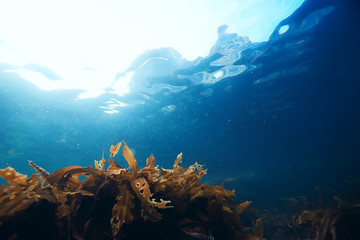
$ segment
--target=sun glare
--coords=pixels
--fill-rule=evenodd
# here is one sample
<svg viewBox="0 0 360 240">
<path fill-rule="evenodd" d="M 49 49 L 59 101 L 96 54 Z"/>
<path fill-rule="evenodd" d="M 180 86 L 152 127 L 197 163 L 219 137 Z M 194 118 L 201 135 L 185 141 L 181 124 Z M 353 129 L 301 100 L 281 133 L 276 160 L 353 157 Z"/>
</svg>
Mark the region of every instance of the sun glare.
<svg viewBox="0 0 360 240">
<path fill-rule="evenodd" d="M 13 66 L 13 68 L 1 69 L 5 72 L 15 72 L 25 79 L 45 90 L 66 89 L 81 89 L 86 91 L 78 98 L 95 97 L 103 93 L 105 89 L 113 85 L 117 74 L 126 70 L 134 59 L 145 50 L 166 47 L 171 47 L 180 52 L 185 59 L 192 60 L 200 56 L 207 56 L 212 46 L 217 40 L 217 28 L 223 24 L 229 25 L 228 31 L 248 36 L 252 41 L 266 41 L 276 25 L 302 4 L 303 0 L 292 1 L 278 0 L 247 0 L 243 1 L 225 0 L 197 1 L 185 0 L 123 1 L 111 0 L 105 1 L 65 0 L 59 1 L 37 0 L 19 0 L 15 1 L 0 1 L 0 63 L 5 63 Z M 55 81 L 48 78 L 45 74 L 26 68 L 26 64 L 35 64 L 46 67 L 61 78 Z M 131 80 L 131 74 L 126 76 L 125 84 L 112 86 L 118 94 L 125 94 L 129 92 L 128 85 Z"/>
</svg>

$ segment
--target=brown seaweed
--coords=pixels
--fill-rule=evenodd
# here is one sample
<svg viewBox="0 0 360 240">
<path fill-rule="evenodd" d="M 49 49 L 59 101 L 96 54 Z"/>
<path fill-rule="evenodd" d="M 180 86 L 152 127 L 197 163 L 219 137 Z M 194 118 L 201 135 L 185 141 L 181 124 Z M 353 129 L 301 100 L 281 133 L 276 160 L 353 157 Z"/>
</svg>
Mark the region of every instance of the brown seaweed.
<svg viewBox="0 0 360 240">
<path fill-rule="evenodd" d="M 337 196 L 332 196 L 334 201 L 332 205 L 325 207 L 321 200 L 321 196 L 316 200 L 312 200 L 304 196 L 282 198 L 290 208 L 286 211 L 279 211 L 275 207 L 263 209 L 264 213 L 260 213 L 254 214 L 253 219 L 260 215 L 262 219 L 264 235 L 272 239 L 304 239 L 325 240 L 348 239 L 360 239 L 360 229 L 357 227 L 360 226 L 360 205 L 358 201 L 346 201 L 341 199 Z M 255 230 L 257 227 L 257 220 L 252 234 L 258 235 Z M 252 208 L 247 214 L 256 209 Z"/>
<path fill-rule="evenodd" d="M 236 190 L 229 191 L 222 186 L 210 186 L 199 182 L 207 172 L 203 165 L 196 163 L 186 168 L 181 167 L 182 154 L 180 153 L 175 160 L 172 169 L 158 168 L 155 164 L 155 159 L 152 153 L 146 161 L 146 165 L 143 169 L 138 170 L 136 158 L 123 140 L 115 146 L 111 145 L 108 169 L 104 168 L 106 163 L 104 155 L 100 161 L 95 161 L 95 168 L 91 167 L 71 166 L 60 169 L 51 174 L 29 161 L 29 165 L 38 172 L 29 178 L 10 168 L 0 170 L 0 176 L 7 180 L 8 186 L 0 186 L 0 233 L 1 239 L 24 239 L 28 238 L 67 239 L 143 239 L 146 235 L 147 239 L 197 239 L 193 236 L 203 236 L 207 239 L 254 239 L 262 237 L 262 220 L 257 220 L 252 234 L 243 232 L 239 216 L 249 205 L 250 201 L 239 203 L 232 200 Z M 122 153 L 131 170 L 123 168 L 113 160 L 123 145 Z"/>
<path fill-rule="evenodd" d="M 5 179 L 10 186 L 22 185 L 26 185 L 27 181 L 27 176 L 19 173 L 15 171 L 16 170 L 10 167 L 5 168 L 7 169 L 0 169 L 0 176 Z"/>
<path fill-rule="evenodd" d="M 338 197 L 334 196 L 334 200 L 338 202 L 337 207 L 333 208 L 323 208 L 321 205 L 317 208 L 312 210 L 308 209 L 303 210 L 297 218 L 297 224 L 305 224 L 310 223 L 311 225 L 310 237 L 316 240 L 323 240 L 330 239 L 334 240 L 339 239 L 360 239 L 360 232 L 358 227 L 360 223 L 360 205 L 358 202 L 354 203 L 346 202 L 342 200 Z"/>
</svg>

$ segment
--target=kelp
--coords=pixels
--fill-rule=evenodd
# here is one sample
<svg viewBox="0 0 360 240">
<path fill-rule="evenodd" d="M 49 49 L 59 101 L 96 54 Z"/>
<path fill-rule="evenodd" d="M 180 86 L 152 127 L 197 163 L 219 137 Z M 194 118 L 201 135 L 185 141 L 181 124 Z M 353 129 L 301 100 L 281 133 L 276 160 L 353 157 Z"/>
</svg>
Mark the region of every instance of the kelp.
<svg viewBox="0 0 360 240">
<path fill-rule="evenodd" d="M 262 223 L 261 219 L 257 220 L 251 233 L 242 231 L 244 227 L 240 220 L 239 216 L 249 205 L 252 201 L 236 202 L 231 198 L 235 195 L 235 190 L 230 191 L 221 186 L 212 186 L 199 182 L 207 172 L 203 165 L 196 163 L 186 168 L 181 167 L 182 153 L 177 156 L 171 169 L 160 168 L 155 165 L 155 159 L 152 153 L 147 159 L 145 168 L 139 170 L 136 159 L 128 146 L 123 141 L 115 145 L 111 145 L 107 169 L 104 154 L 99 162 L 95 160 L 95 167 L 69 166 L 58 170 L 51 174 L 29 160 L 29 164 L 37 172 L 30 177 L 20 174 L 10 167 L 0 170 L 0 175 L 8 182 L 8 186 L 0 186 L 0 239 L 25 239 L 29 238 L 44 239 L 200 239 L 257 239 L 263 237 Z M 123 168 L 113 159 L 122 148 L 123 156 L 129 165 L 129 169 Z"/>
<path fill-rule="evenodd" d="M 338 202 L 335 208 L 325 208 L 320 206 L 315 209 L 307 209 L 303 210 L 297 218 L 297 223 L 301 225 L 311 224 L 311 227 L 308 227 L 308 231 L 311 238 L 317 240 L 323 240 L 330 239 L 334 240 L 339 239 L 360 239 L 360 232 L 359 228 L 360 224 L 360 205 L 358 202 L 352 203 L 343 201 L 338 196 L 333 196 L 334 200 Z"/>
<path fill-rule="evenodd" d="M 284 209 L 280 210 L 275 207 L 262 209 L 254 214 L 255 208 L 251 208 L 251 210 L 246 212 L 246 215 L 252 215 L 252 220 L 260 216 L 262 223 L 260 224 L 257 219 L 253 231 L 253 235 L 261 236 L 256 230 L 259 228 L 265 237 L 271 239 L 303 239 L 326 240 L 349 239 L 360 239 L 360 205 L 358 200 L 352 201 L 346 201 L 335 195 L 331 196 L 334 201 L 330 205 L 325 207 L 322 202 L 322 198 L 319 192 L 319 199 L 313 200 L 307 197 L 302 196 L 283 198 L 285 203 L 282 207 L 288 205 L 289 209 Z"/>
</svg>

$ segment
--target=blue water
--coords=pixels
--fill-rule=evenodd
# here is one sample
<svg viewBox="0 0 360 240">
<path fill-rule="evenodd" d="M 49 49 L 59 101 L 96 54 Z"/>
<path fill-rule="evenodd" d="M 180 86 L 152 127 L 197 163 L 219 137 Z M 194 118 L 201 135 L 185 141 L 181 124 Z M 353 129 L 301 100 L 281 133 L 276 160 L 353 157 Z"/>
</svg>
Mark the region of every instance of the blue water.
<svg viewBox="0 0 360 240">
<path fill-rule="evenodd" d="M 111 93 L 111 88 L 107 93 L 92 99 L 74 100 L 80 92 L 74 90 L 42 91 L 16 74 L 1 71 L 13 67 L 0 62 L 0 168 L 11 166 L 21 173 L 30 174 L 34 172 L 26 163 L 30 159 L 50 172 L 69 165 L 93 166 L 94 161 L 108 155 L 110 145 L 125 140 L 134 153 L 141 167 L 145 165 L 146 158 L 153 152 L 158 165 L 170 168 L 178 153 L 183 152 L 183 165 L 188 166 L 196 161 L 209 169 L 203 181 L 213 184 L 220 184 L 224 179 L 234 178 L 224 186 L 236 189 L 237 199 L 250 200 L 259 205 L 278 203 L 282 197 L 317 195 L 314 186 L 325 192 L 331 189 L 341 190 L 349 184 L 345 181 L 350 177 L 358 178 L 360 170 L 360 100 L 359 21 L 357 4 L 348 1 L 307 1 L 291 16 L 279 24 L 268 42 L 254 43 L 243 37 L 230 34 L 220 35 L 209 56 L 190 62 L 180 58 L 176 50 L 169 48 L 150 50 L 137 58 L 126 72 L 135 71 L 130 88 L 130 93 L 121 97 Z M 118 157 L 119 165 L 126 166 L 125 160 Z M 115 106 L 117 102 L 129 104 L 125 107 Z M 125 72 L 119 73 L 117 77 L 125 76 Z M 287 24 L 290 29 L 280 34 L 285 29 Z M 107 113 L 116 110 L 114 114 Z"/>
</svg>

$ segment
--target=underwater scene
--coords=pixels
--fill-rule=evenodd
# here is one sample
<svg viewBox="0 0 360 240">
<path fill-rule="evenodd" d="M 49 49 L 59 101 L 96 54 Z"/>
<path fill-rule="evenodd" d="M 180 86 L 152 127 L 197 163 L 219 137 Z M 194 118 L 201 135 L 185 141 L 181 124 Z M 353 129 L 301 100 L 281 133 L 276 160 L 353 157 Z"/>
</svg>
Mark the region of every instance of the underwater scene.
<svg viewBox="0 0 360 240">
<path fill-rule="evenodd" d="M 324 0 L 281 2 L 293 11 L 289 15 L 279 14 L 266 40 L 258 40 L 236 30 L 230 23 L 217 24 L 216 28 L 208 27 L 214 38 L 209 47 L 204 43 L 205 55 L 187 59 L 175 46 L 148 47 L 145 41 L 152 36 L 142 36 L 136 44 L 143 44 L 146 50 L 124 62 L 124 68 L 117 67 L 117 57 L 111 60 L 103 58 L 89 60 L 85 51 L 80 74 L 62 74 L 57 56 L 68 54 L 72 49 L 60 49 L 55 43 L 38 47 L 56 60 L 31 61 L 32 31 L 24 31 L 11 42 L 6 39 L 9 27 L 24 25 L 27 30 L 32 28 L 25 17 L 17 24 L 14 19 L 21 14 L 37 15 L 28 11 L 25 5 L 14 16 L 0 4 L 0 20 L 6 16 L 15 22 L 0 22 L 0 239 L 106 239 L 207 240 L 257 239 L 282 240 L 314 239 L 319 240 L 360 240 L 360 24 L 359 5 L 356 1 Z M 83 29 L 78 27 L 73 36 L 48 36 L 71 42 L 81 37 Z M 15 41 L 20 36 L 29 41 L 29 52 L 16 48 Z M 244 21 L 244 29 L 250 29 L 245 20 L 253 17 L 248 12 L 235 12 L 235 16 Z M 107 51 L 112 39 L 100 38 L 103 51 Z M 77 63 L 69 56 L 63 69 L 68 70 Z M 91 65 L 91 61 L 99 63 L 106 74 L 102 75 Z M 243 1 L 228 1 L 227 12 Z M 92 44 L 79 41 L 79 45 L 91 52 Z M 190 34 L 181 41 L 195 42 L 197 37 Z M 112 50 L 120 57 L 126 46 L 121 50 Z M 93 85 L 94 78 L 104 79 Z M 147 4 L 140 12 L 147 12 Z M 104 28 L 105 33 L 115 29 Z"/>
</svg>

